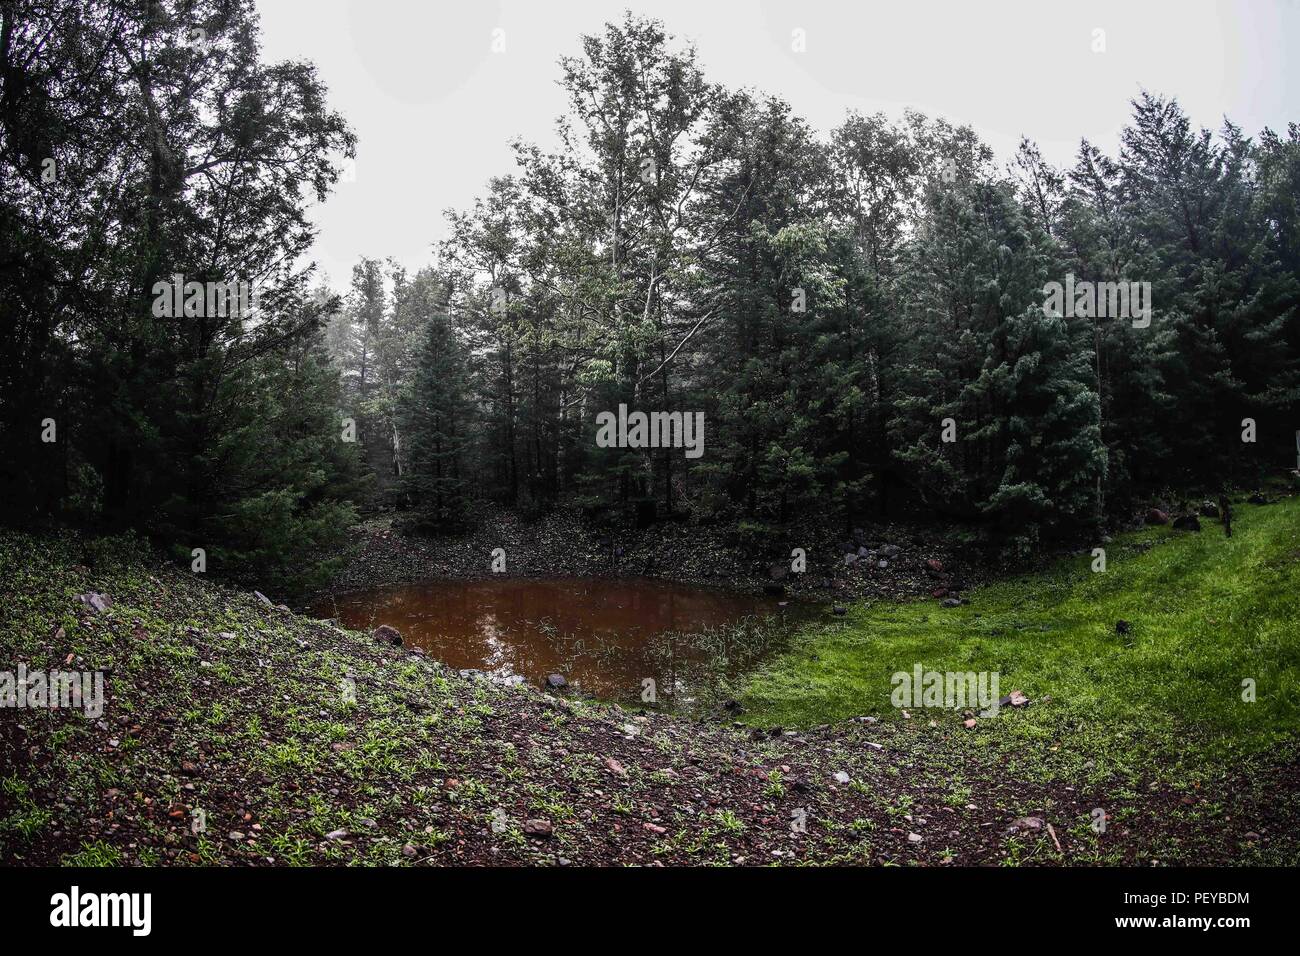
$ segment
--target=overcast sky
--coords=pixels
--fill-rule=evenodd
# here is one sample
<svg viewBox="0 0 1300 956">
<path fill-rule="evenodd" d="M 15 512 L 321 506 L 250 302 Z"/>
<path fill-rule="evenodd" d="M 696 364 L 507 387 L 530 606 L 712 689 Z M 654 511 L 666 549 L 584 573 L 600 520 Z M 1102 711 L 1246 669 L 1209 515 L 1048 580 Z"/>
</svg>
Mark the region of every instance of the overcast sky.
<svg viewBox="0 0 1300 956">
<path fill-rule="evenodd" d="M 327 202 L 312 211 L 320 232 L 313 255 L 333 288 L 344 292 L 359 256 L 392 257 L 413 270 L 433 260 L 433 244 L 446 235 L 442 210 L 469 206 L 491 176 L 513 170 L 508 141 L 517 136 L 550 146 L 554 119 L 565 109 L 556 60 L 579 52 L 578 37 L 631 10 L 663 20 L 669 33 L 695 43 L 708 79 L 778 94 L 823 133 L 839 124 L 848 109 L 899 117 L 905 107 L 973 126 L 1005 161 L 1023 133 L 1038 142 L 1048 160 L 1069 165 L 1082 136 L 1113 153 L 1132 98 L 1142 89 L 1177 97 L 1196 123 L 1217 128 L 1225 115 L 1251 132 L 1300 120 L 1300 79 L 1292 61 L 1300 46 L 1300 5 L 1291 0 L 1131 0 L 1078 3 L 1059 0 L 839 0 L 754 0 L 728 3 L 715 0 L 554 0 L 260 0 L 265 59 L 307 58 L 317 65 L 334 107 L 344 114 L 359 136 L 354 181 L 341 183 Z M 806 35 L 806 52 L 792 51 L 792 30 Z M 1104 30 L 1105 52 L 1094 53 L 1095 30 Z M 504 51 L 492 52 L 495 30 L 503 30 Z"/>
</svg>

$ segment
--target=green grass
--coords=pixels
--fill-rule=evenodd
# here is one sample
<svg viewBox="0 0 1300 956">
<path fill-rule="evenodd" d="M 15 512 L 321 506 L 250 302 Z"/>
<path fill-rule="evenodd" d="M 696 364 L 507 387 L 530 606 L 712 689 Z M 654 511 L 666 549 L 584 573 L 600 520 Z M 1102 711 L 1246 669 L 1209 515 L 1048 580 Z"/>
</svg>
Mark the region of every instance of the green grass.
<svg viewBox="0 0 1300 956">
<path fill-rule="evenodd" d="M 1153 527 L 1121 536 L 1106 546 L 1107 572 L 1093 573 L 1091 552 L 1065 559 L 1037 573 L 999 582 L 970 593 L 970 605 L 945 610 L 934 601 L 872 602 L 852 607 L 844 620 L 805 628 L 786 652 L 749 676 L 739 693 L 747 721 L 756 725 L 808 726 L 865 714 L 902 719 L 890 702 L 891 675 L 919 664 L 936 671 L 997 671 L 1002 695 L 1019 688 L 1036 703 L 982 722 L 975 742 L 1051 751 L 1066 740 L 1140 761 L 1159 749 L 1219 757 L 1256 753 L 1293 740 L 1300 715 L 1300 497 L 1265 506 L 1238 508 L 1233 537 L 1226 540 L 1219 524 L 1206 520 L 1200 534 Z M 1245 679 L 1255 680 L 1255 703 L 1242 700 Z M 912 719 L 945 718 L 937 712 L 921 710 Z M 1132 622 L 1127 636 L 1115 633 L 1120 619 Z"/>
</svg>

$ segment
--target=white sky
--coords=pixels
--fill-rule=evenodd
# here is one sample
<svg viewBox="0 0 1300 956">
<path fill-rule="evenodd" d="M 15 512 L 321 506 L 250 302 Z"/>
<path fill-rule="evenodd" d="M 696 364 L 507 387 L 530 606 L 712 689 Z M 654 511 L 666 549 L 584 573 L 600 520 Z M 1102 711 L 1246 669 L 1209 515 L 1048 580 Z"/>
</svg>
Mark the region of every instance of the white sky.
<svg viewBox="0 0 1300 956">
<path fill-rule="evenodd" d="M 1197 124 L 1217 128 L 1225 114 L 1251 134 L 1300 120 L 1300 72 L 1289 55 L 1300 51 L 1300 4 L 1293 0 L 984 0 L 736 0 L 549 0 L 259 0 L 266 60 L 305 58 L 315 62 L 329 90 L 329 103 L 346 117 L 359 136 L 355 181 L 341 183 L 327 202 L 312 211 L 319 233 L 313 255 L 333 289 L 346 291 L 353 264 L 363 255 L 394 258 L 413 270 L 433 260 L 433 244 L 447 235 L 442 210 L 469 206 L 491 176 L 514 171 L 508 142 L 516 136 L 551 146 L 554 120 L 565 108 L 556 60 L 579 52 L 578 35 L 600 31 L 605 20 L 621 20 L 625 8 L 662 19 L 668 32 L 696 44 L 707 78 L 734 87 L 746 86 L 781 96 L 824 134 L 851 109 L 899 117 L 906 106 L 973 127 L 1005 162 L 1023 134 L 1037 141 L 1050 162 L 1068 166 L 1082 136 L 1113 153 L 1132 98 L 1142 89 L 1176 97 Z M 791 35 L 796 27 L 806 32 L 806 53 L 792 52 Z M 504 29 L 505 52 L 492 53 L 493 30 Z M 1105 30 L 1105 53 L 1093 53 L 1093 30 Z"/>
</svg>

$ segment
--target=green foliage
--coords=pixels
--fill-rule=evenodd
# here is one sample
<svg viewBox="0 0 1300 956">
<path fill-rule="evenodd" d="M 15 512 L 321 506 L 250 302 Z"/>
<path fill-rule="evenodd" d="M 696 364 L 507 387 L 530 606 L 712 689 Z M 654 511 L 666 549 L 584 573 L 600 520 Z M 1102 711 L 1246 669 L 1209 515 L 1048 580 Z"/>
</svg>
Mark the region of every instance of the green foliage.
<svg viewBox="0 0 1300 956">
<path fill-rule="evenodd" d="M 370 256 L 357 262 L 347 300 L 310 286 L 308 199 L 325 197 L 355 141 L 308 63 L 263 64 L 251 4 L 161 2 L 138 7 L 60 2 L 5 5 L 5 96 L 0 122 L 0 406 L 0 488 L 12 521 L 58 521 L 147 531 L 181 557 L 202 546 L 222 571 L 287 589 L 308 585 L 352 517 L 352 505 L 410 508 L 430 530 L 464 527 L 481 496 L 532 514 L 573 502 L 610 524 L 680 517 L 726 522 L 761 547 L 808 518 L 922 513 L 981 526 L 1010 553 L 1026 554 L 1047 538 L 1082 534 L 1166 490 L 1250 486 L 1290 465 L 1300 397 L 1300 131 L 1198 130 L 1174 100 L 1142 94 L 1112 158 L 1085 142 L 1070 170 L 1054 170 L 1027 139 L 1004 170 L 972 130 L 909 112 L 899 120 L 853 114 L 823 138 L 780 100 L 710 83 L 693 48 L 676 42 L 658 21 L 626 13 L 559 63 L 567 105 L 554 150 L 516 142 L 513 174 L 493 177 L 473 208 L 452 214 L 437 266 L 414 273 Z M 688 459 L 680 448 L 596 448 L 596 415 L 618 409 L 705 414 L 704 456 Z M 157 314 L 153 286 L 179 273 L 188 281 L 254 281 L 262 308 L 246 317 Z M 1150 325 L 1112 316 L 1048 314 L 1045 283 L 1150 283 Z M 181 43 L 192 23 L 203 22 L 209 47 Z M 1256 421 L 1257 442 L 1240 441 L 1243 419 Z M 46 418 L 60 429 L 57 442 L 39 440 Z M 42 161 L 54 155 L 60 174 L 42 179 Z M 356 424 L 356 443 L 343 440 L 342 417 Z"/>
<path fill-rule="evenodd" d="M 262 63 L 252 4 L 158 2 L 142 5 L 19 2 L 3 9 L 5 109 L 0 111 L 0 259 L 17 266 L 0 275 L 5 321 L 0 323 L 0 437 L 17 452 L 0 472 L 0 492 L 17 520 L 63 519 L 115 529 L 140 528 L 188 560 L 191 548 L 205 548 L 214 570 L 288 589 L 308 583 L 321 552 L 336 545 L 353 516 L 348 501 L 360 475 L 353 451 L 340 440 L 338 375 L 319 346 L 318 329 L 335 304 L 328 295 L 308 293 L 310 274 L 298 267 L 315 236 L 305 213 L 309 197 L 323 199 L 338 176 L 337 160 L 353 152 L 354 137 L 341 116 L 327 109 L 324 90 L 309 63 Z M 178 274 L 185 283 L 241 283 L 253 290 L 252 313 L 160 307 L 159 294 Z M 58 425 L 57 441 L 40 443 L 36 424 L 48 415 Z M 196 23 L 202 23 L 207 45 L 185 43 Z M 44 161 L 53 157 L 56 175 L 43 178 Z"/>
</svg>

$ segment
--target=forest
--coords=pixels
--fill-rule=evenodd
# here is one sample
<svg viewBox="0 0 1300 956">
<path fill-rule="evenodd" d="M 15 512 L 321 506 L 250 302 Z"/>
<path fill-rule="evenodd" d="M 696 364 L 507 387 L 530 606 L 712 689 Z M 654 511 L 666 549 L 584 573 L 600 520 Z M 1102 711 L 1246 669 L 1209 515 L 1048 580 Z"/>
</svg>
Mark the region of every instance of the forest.
<svg viewBox="0 0 1300 956">
<path fill-rule="evenodd" d="M 754 1 L 717 21 L 662 0 L 628 11 L 536 7 L 313 2 L 307 15 L 287 0 L 4 0 L 0 23 L 0 873 L 31 866 L 0 897 L 45 921 L 51 893 L 110 885 L 82 867 L 175 867 L 153 883 L 159 916 L 208 932 L 192 900 L 227 900 L 239 931 L 293 907 L 238 877 L 252 867 L 338 867 L 306 913 L 426 913 L 431 882 L 355 883 L 354 867 L 871 867 L 877 899 L 995 930 L 1003 913 L 1057 935 L 1116 916 L 1120 889 L 1187 890 L 1186 870 L 1149 880 L 1155 867 L 1290 867 L 1300 860 L 1300 123 L 1269 129 L 1279 97 L 1242 124 L 1207 112 L 1184 52 L 1137 15 L 1109 29 L 1144 58 L 1088 61 L 1129 95 L 1105 106 L 1113 135 L 1070 109 L 1100 99 L 1087 76 L 1063 82 L 1070 145 L 1044 110 L 1015 102 L 1017 129 L 944 112 L 916 73 L 898 83 L 926 112 L 835 91 L 789 56 L 779 7 Z M 1290 83 L 1268 32 L 1290 12 L 1227 2 L 1186 14 L 1187 30 L 1228 62 L 1259 39 L 1261 78 Z M 1077 9 L 1043 8 L 1027 26 L 998 4 L 969 32 L 999 51 L 1087 46 Z M 1058 866 L 1118 867 L 1109 884 L 956 876 L 918 888 L 908 870 Z M 563 105 L 540 137 L 525 97 L 506 123 L 491 111 L 524 75 Z M 934 36 L 870 28 L 920 58 Z M 508 27 L 519 58 L 490 60 L 491 35 Z M 428 160 L 416 183 L 385 149 Z M 778 92 L 718 81 L 770 72 Z M 431 61 L 385 68 L 427 41 Z M 376 158 L 349 199 L 367 140 Z M 1208 102 L 1254 108 L 1224 86 Z M 384 209 L 376 182 L 410 200 Z M 440 87 L 405 100 L 417 74 Z M 1236 870 L 1214 888 L 1247 890 Z"/>
<path fill-rule="evenodd" d="M 350 289 L 327 289 L 303 259 L 312 237 L 305 210 L 333 188 L 356 142 L 310 63 L 262 63 L 251 3 L 148 3 L 146 14 L 112 1 L 6 5 L 0 39 L 0 303 L 1 492 L 10 521 L 138 530 L 185 553 L 198 542 L 217 566 L 287 580 L 365 511 L 399 508 L 425 533 L 464 530 L 486 500 L 532 516 L 568 507 L 607 527 L 682 521 L 725 525 L 759 550 L 801 522 L 895 515 L 968 524 L 998 551 L 1025 557 L 1046 541 L 1094 532 L 1156 493 L 1212 494 L 1289 466 L 1300 393 L 1300 129 L 1244 131 L 1225 117 L 1214 131 L 1197 125 L 1171 96 L 1142 92 L 1114 157 L 1081 140 L 1073 167 L 1053 169 L 1027 137 L 1013 156 L 996 157 L 971 128 L 909 112 L 900 119 L 850 113 L 835 130 L 814 130 L 776 96 L 711 83 L 694 50 L 633 13 L 580 41 L 554 72 L 569 101 L 553 144 L 513 143 L 516 165 L 491 177 L 473 208 L 448 210 L 451 234 L 414 273 L 376 253 L 355 264 Z M 619 408 L 704 415 L 708 435 L 698 459 L 671 448 L 600 447 L 595 418 Z M 256 307 L 158 309 L 158 285 L 181 281 L 252 286 Z M 1107 307 L 1049 308 L 1047 290 L 1067 284 L 1146 290 L 1145 323 Z"/>
</svg>

